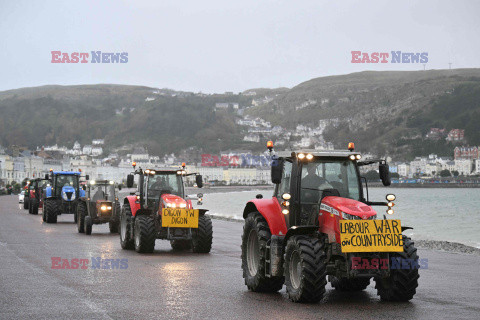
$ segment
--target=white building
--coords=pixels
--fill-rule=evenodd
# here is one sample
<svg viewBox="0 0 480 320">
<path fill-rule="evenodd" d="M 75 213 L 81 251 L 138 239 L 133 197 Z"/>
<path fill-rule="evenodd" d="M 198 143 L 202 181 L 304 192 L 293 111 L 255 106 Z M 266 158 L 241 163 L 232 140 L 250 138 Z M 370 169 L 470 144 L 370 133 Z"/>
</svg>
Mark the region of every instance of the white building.
<svg viewBox="0 0 480 320">
<path fill-rule="evenodd" d="M 83 154 L 87 155 L 91 155 L 92 153 L 92 146 L 90 145 L 85 145 L 82 150 Z"/>
<path fill-rule="evenodd" d="M 459 160 L 454 160 L 455 165 L 454 166 L 454 170 L 459 172 L 460 175 L 465 176 L 470 175 L 472 172 L 472 160 L 466 159 L 463 159 Z"/>
<path fill-rule="evenodd" d="M 92 148 L 91 152 L 92 156 L 99 156 L 103 154 L 103 148 L 100 146 L 96 146 Z"/>
<path fill-rule="evenodd" d="M 405 163 L 402 163 L 397 166 L 397 173 L 398 173 L 400 177 L 408 177 L 410 173 L 410 167 L 409 165 Z"/>
</svg>

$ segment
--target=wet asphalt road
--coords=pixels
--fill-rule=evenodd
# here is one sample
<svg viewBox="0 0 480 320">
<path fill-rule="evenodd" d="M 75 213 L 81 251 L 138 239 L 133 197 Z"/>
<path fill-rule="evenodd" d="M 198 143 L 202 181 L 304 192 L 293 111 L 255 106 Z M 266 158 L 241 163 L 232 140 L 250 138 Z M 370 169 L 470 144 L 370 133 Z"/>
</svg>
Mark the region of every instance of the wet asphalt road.
<svg viewBox="0 0 480 320">
<path fill-rule="evenodd" d="M 336 293 L 328 284 L 326 298 L 318 304 L 293 304 L 285 298 L 285 289 L 276 294 L 263 294 L 248 292 L 243 283 L 240 256 L 240 248 L 242 223 L 214 220 L 214 241 L 211 253 L 202 255 L 189 252 L 172 252 L 168 241 L 157 240 L 154 254 L 139 254 L 121 249 L 118 235 L 109 234 L 107 225 L 94 225 L 92 235 L 77 234 L 72 215 L 61 215 L 56 226 L 42 223 L 41 215 L 34 216 L 19 207 L 16 196 L 2 196 L 0 202 L 0 319 L 167 319 L 319 319 L 323 318 L 376 319 L 480 319 L 480 274 L 479 269 L 480 255 L 457 254 L 428 250 L 418 250 L 422 258 L 428 258 L 428 269 L 421 270 L 420 285 L 413 300 L 408 303 L 384 303 L 379 300 L 372 282 L 364 293 Z M 88 269 L 52 269 L 51 257 L 89 259 Z M 92 269 L 91 257 L 101 257 L 105 259 L 128 259 L 128 269 Z"/>
</svg>

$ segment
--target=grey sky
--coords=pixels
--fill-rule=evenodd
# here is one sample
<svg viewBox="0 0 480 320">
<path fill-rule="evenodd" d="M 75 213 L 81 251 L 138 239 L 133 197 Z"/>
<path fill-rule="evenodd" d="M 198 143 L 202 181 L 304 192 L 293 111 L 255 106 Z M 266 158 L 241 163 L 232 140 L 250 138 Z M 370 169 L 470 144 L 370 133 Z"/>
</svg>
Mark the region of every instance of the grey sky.
<svg viewBox="0 0 480 320">
<path fill-rule="evenodd" d="M 480 1 L 246 1 L 42 1 L 0 0 L 0 90 L 49 84 L 77 84 L 110 83 L 143 85 L 180 90 L 209 92 L 240 91 L 250 88 L 263 87 L 293 86 L 315 77 L 342 74 L 366 70 L 423 70 L 422 64 L 352 64 L 350 51 L 355 50 L 370 52 L 399 50 L 407 52 L 429 52 L 428 69 L 446 69 L 450 60 L 455 68 L 480 67 L 480 18 Z M 106 52 L 128 52 L 129 62 L 125 64 L 51 64 L 51 50 L 66 52 L 87 52 L 99 50 Z"/>
</svg>

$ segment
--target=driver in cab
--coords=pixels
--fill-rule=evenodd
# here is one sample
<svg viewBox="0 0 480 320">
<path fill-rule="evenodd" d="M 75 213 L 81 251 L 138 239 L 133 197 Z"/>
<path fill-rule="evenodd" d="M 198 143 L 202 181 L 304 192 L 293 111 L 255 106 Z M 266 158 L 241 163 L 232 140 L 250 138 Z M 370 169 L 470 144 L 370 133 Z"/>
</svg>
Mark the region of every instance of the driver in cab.
<svg viewBox="0 0 480 320">
<path fill-rule="evenodd" d="M 302 202 L 317 203 L 320 197 L 320 191 L 327 189 L 331 189 L 332 187 L 326 179 L 317 175 L 317 165 L 313 163 L 306 165 L 307 175 L 302 179 L 301 183 L 303 191 L 302 194 Z"/>
</svg>

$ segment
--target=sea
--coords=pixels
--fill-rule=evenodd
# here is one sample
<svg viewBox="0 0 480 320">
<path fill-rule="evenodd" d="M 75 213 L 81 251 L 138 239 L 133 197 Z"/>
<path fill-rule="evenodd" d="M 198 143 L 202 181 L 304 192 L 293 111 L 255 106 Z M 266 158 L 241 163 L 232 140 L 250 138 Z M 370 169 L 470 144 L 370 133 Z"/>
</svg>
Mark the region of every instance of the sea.
<svg viewBox="0 0 480 320">
<path fill-rule="evenodd" d="M 370 201 L 385 201 L 386 193 L 392 193 L 396 195 L 394 214 L 386 218 L 391 219 L 400 219 L 402 226 L 414 227 L 407 232 L 413 239 L 456 242 L 473 247 L 480 248 L 480 188 L 369 188 L 369 195 Z M 254 199 L 257 194 L 261 194 L 266 198 L 272 196 L 273 190 L 252 190 L 246 191 L 204 194 L 203 205 L 194 207 L 209 209 L 211 214 L 237 220 L 243 220 L 242 216 L 244 207 L 247 201 Z M 374 206 L 379 218 L 383 218 L 387 207 Z"/>
</svg>

